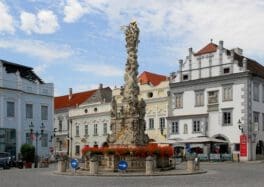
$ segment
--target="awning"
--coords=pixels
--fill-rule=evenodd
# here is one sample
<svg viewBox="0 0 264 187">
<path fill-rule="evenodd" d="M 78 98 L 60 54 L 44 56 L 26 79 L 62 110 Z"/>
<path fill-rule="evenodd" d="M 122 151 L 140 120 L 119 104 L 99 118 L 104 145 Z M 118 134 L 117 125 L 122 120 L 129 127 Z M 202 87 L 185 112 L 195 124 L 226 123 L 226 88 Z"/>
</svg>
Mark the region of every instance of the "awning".
<svg viewBox="0 0 264 187">
<path fill-rule="evenodd" d="M 203 136 L 201 137 L 193 137 L 188 139 L 182 140 L 175 140 L 175 143 L 187 143 L 192 144 L 196 143 L 194 144 L 201 143 L 228 143 L 228 141 L 223 140 L 210 137 Z"/>
</svg>

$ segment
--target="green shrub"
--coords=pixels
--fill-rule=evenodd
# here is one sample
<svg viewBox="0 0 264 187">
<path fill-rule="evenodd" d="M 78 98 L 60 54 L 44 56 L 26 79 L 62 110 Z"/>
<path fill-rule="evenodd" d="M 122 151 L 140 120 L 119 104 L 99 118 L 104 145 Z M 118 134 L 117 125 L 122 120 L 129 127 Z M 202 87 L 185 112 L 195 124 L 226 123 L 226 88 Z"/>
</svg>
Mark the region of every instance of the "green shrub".
<svg viewBox="0 0 264 187">
<path fill-rule="evenodd" d="M 33 145 L 29 144 L 23 144 L 20 149 L 20 150 L 22 156 L 22 160 L 28 162 L 34 162 L 35 154 L 35 147 Z"/>
</svg>

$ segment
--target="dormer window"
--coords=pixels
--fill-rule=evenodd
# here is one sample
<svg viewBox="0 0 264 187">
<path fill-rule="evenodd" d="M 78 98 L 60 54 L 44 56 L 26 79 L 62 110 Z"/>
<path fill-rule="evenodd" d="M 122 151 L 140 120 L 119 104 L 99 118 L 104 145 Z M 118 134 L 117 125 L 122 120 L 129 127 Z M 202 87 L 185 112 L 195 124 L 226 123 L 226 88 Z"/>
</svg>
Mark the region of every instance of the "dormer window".
<svg viewBox="0 0 264 187">
<path fill-rule="evenodd" d="M 183 80 L 188 80 L 188 74 L 184 74 L 186 75 L 183 75 Z"/>
<path fill-rule="evenodd" d="M 230 72 L 230 68 L 228 67 L 226 68 L 224 68 L 223 71 L 224 74 L 229 74 Z"/>
</svg>

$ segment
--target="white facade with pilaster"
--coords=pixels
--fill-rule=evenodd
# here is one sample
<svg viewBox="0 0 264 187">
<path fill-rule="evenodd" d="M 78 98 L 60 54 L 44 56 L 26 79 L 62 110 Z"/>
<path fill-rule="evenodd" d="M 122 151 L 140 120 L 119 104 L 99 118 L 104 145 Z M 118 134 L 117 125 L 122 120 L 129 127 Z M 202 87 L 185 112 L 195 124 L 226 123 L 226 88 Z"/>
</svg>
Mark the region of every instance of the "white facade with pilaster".
<svg viewBox="0 0 264 187">
<path fill-rule="evenodd" d="M 33 136 L 33 140 L 29 137 L 30 130 L 29 125 L 33 124 L 33 132 L 41 132 L 40 126 L 44 125 L 44 129 L 42 137 L 42 140 L 38 141 L 38 156 L 49 156 L 51 143 L 49 140 L 53 127 L 53 93 L 54 91 L 52 83 L 45 83 L 34 73 L 32 68 L 17 64 L 1 60 L 0 61 L 0 151 L 6 151 L 18 155 L 21 145 L 25 143 L 31 143 L 36 147 L 36 137 Z M 8 138 L 13 137 L 10 142 Z"/>
<path fill-rule="evenodd" d="M 230 50 L 224 48 L 221 40 L 218 45 L 211 43 L 196 53 L 189 49 L 189 53 L 185 60 L 179 60 L 179 69 L 176 74 L 176 78 L 171 79 L 170 88 L 170 99 L 168 123 L 169 123 L 169 139 L 184 140 L 193 137 L 202 136 L 206 136 L 223 139 L 228 141 L 228 147 L 222 147 L 222 153 L 226 152 L 231 153 L 239 153 L 239 147 L 241 131 L 238 123 L 240 120 L 243 131 L 248 137 L 248 148 L 246 157 L 241 157 L 242 160 L 256 160 L 256 150 L 257 142 L 261 141 L 263 154 L 264 108 L 263 92 L 264 78 L 263 66 L 254 61 L 243 56 L 241 49 L 237 48 Z M 253 96 L 256 91 L 259 98 L 255 102 Z M 253 113 L 259 113 L 254 122 Z M 258 90 L 253 88 L 253 84 L 258 84 Z"/>
</svg>

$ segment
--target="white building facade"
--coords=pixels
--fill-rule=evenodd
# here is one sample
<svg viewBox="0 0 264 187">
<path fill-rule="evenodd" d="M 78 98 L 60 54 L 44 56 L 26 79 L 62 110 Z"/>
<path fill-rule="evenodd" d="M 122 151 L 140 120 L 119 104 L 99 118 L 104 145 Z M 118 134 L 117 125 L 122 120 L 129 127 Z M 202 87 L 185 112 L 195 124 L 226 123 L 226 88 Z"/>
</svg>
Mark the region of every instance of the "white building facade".
<svg viewBox="0 0 264 187">
<path fill-rule="evenodd" d="M 56 134 L 54 143 L 56 152 L 68 152 L 69 156 L 75 158 L 81 158 L 82 154 L 81 153 L 82 148 L 86 146 L 94 147 L 95 146 L 101 147 L 102 146 L 107 146 L 106 139 L 107 141 L 107 136 L 110 131 L 110 113 L 111 107 L 112 91 L 109 87 L 103 88 L 103 84 L 100 84 L 99 88 L 94 90 L 90 90 L 85 92 L 75 93 L 74 94 L 70 91 L 69 95 L 57 97 L 55 99 L 55 104 L 56 114 L 54 119 L 55 121 Z"/>
<path fill-rule="evenodd" d="M 256 62 L 243 56 L 242 50 L 238 48 L 232 50 L 224 49 L 222 40 L 218 45 L 210 43 L 202 49 L 196 53 L 189 49 L 189 53 L 185 60 L 179 60 L 179 71 L 172 76 L 170 87 L 170 100 L 168 121 L 169 125 L 169 134 L 168 139 L 181 140 L 185 140 L 192 137 L 205 136 L 226 140 L 228 144 L 220 146 L 220 153 L 239 153 L 240 149 L 240 136 L 243 132 L 247 137 L 247 151 L 246 156 L 241 157 L 242 160 L 256 160 L 256 154 L 263 154 L 264 126 L 264 67 Z M 203 150 L 208 151 L 208 147 Z"/>
<path fill-rule="evenodd" d="M 9 152 L 14 155 L 19 155 L 21 144 L 28 143 L 33 144 L 37 150 L 39 156 L 48 156 L 50 153 L 51 142 L 50 141 L 50 137 L 52 133 L 53 125 L 53 95 L 54 89 L 52 83 L 45 83 L 34 73 L 32 68 L 2 60 L 0 60 L 0 152 L 4 151 Z M 35 141 L 37 137 L 39 141 Z M 36 135 L 38 131 L 39 136 Z M 30 129 L 32 129 L 32 134 Z"/>
</svg>

